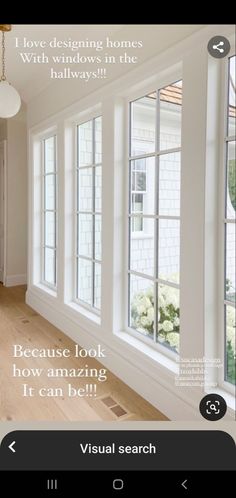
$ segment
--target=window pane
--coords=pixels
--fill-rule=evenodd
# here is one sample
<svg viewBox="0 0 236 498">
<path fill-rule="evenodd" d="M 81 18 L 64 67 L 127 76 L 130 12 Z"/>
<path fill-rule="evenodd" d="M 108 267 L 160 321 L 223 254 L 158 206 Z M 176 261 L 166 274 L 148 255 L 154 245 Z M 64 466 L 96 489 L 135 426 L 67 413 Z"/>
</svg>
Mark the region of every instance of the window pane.
<svg viewBox="0 0 236 498">
<path fill-rule="evenodd" d="M 235 79 L 236 73 L 236 69 L 235 65 L 236 57 L 234 56 L 229 59 L 229 87 L 228 100 L 229 98 L 228 107 L 228 136 L 234 136 L 235 134 L 236 109 L 236 96 L 235 92 L 236 88 L 236 83 Z"/>
<path fill-rule="evenodd" d="M 138 213 L 143 214 L 143 194 L 132 194 L 132 213 Z"/>
<path fill-rule="evenodd" d="M 141 160 L 135 160 L 130 162 L 131 172 L 132 175 L 131 180 L 131 186 L 130 199 L 132 212 L 137 212 L 136 208 L 132 202 L 133 198 L 132 195 L 136 191 L 139 195 L 142 191 L 143 201 L 143 214 L 154 214 L 155 206 L 155 158 L 152 157 Z M 140 167 L 140 161 L 145 171 L 136 170 L 137 166 Z M 137 196 L 135 199 L 137 200 Z"/>
<path fill-rule="evenodd" d="M 93 208 L 92 199 L 92 168 L 84 168 L 79 170 L 79 210 L 82 211 L 88 211 L 92 212 Z"/>
<path fill-rule="evenodd" d="M 52 246 L 50 247 L 54 247 L 56 246 L 55 233 L 55 222 L 56 216 L 54 212 L 46 212 L 45 215 L 45 245 Z"/>
<path fill-rule="evenodd" d="M 236 142 L 228 142 L 227 147 L 228 147 L 227 152 L 228 150 L 227 159 L 228 159 L 227 164 L 227 218 L 230 219 L 235 219 L 236 213 L 236 169 L 235 154 L 235 150 Z"/>
<path fill-rule="evenodd" d="M 103 118 L 99 117 L 95 119 L 95 163 L 101 163 L 102 159 L 102 119 Z"/>
<path fill-rule="evenodd" d="M 54 174 L 50 174 L 45 176 L 45 209 L 48 210 L 53 210 L 56 208 L 55 203 L 55 187 L 56 179 Z"/>
<path fill-rule="evenodd" d="M 92 305 L 92 263 L 90 260 L 86 260 L 82 258 L 78 258 L 78 298 L 90 305 Z"/>
<path fill-rule="evenodd" d="M 56 253 L 54 249 L 45 248 L 44 253 L 44 280 L 50 284 L 53 285 L 57 284 L 56 283 L 56 272 L 55 268 L 56 264 Z"/>
<path fill-rule="evenodd" d="M 129 326 L 130 326 L 148 337 L 153 338 L 154 330 L 154 287 L 153 283 L 149 280 L 142 278 L 136 276 L 131 274 L 129 278 L 130 278 L 130 313 Z"/>
<path fill-rule="evenodd" d="M 169 85 L 164 88 L 160 90 L 160 150 L 166 150 L 172 148 L 181 147 L 181 120 L 182 98 L 182 82 L 180 81 L 173 84 Z"/>
<path fill-rule="evenodd" d="M 226 290 L 226 299 L 230 301 L 235 302 L 235 246 L 235 233 L 236 227 L 235 223 L 227 223 L 226 226 L 226 280 L 225 284 Z"/>
<path fill-rule="evenodd" d="M 151 219 L 144 218 L 142 221 L 142 232 L 139 236 L 133 229 L 132 222 L 130 225 L 130 269 L 134 270 L 134 271 L 148 275 L 154 276 L 154 226 L 155 220 Z M 131 220 L 133 221 L 136 217 Z"/>
<path fill-rule="evenodd" d="M 45 173 L 49 173 L 54 172 L 55 168 L 55 137 L 51 137 L 45 140 L 44 141 L 44 171 Z"/>
<path fill-rule="evenodd" d="M 146 184 L 146 159 L 140 159 L 131 162 L 131 177 L 132 191 L 137 192 L 146 192 L 147 187 Z"/>
<path fill-rule="evenodd" d="M 145 192 L 146 190 L 146 172 L 136 171 L 134 177 L 134 187 L 132 187 L 134 191 L 141 192 Z"/>
<path fill-rule="evenodd" d="M 172 282 L 179 283 L 179 269 L 180 247 L 180 224 L 179 220 L 167 220 L 159 219 L 159 236 L 158 259 L 158 273 L 159 278 Z"/>
<path fill-rule="evenodd" d="M 144 159 L 136 159 L 135 162 L 135 168 L 137 172 L 146 172 L 146 160 Z"/>
<path fill-rule="evenodd" d="M 236 338 L 235 334 L 236 328 L 236 323 L 235 308 L 231 306 L 226 306 L 226 381 L 227 381 L 235 385 L 236 383 L 236 358 L 235 354 L 236 344 Z"/>
<path fill-rule="evenodd" d="M 180 153 L 173 153 L 160 156 L 159 163 L 159 214 L 169 216 L 180 216 L 180 162 L 181 158 Z"/>
<path fill-rule="evenodd" d="M 102 206 L 102 168 L 101 166 L 97 166 L 95 169 L 95 211 L 97 212 L 101 212 Z"/>
<path fill-rule="evenodd" d="M 158 286 L 158 342 L 159 342 L 177 352 L 179 351 L 179 332 L 180 328 L 179 321 L 180 312 L 179 307 L 179 290 L 175 288 L 166 285 L 160 284 Z"/>
<path fill-rule="evenodd" d="M 78 216 L 79 228 L 78 230 L 79 238 L 78 242 L 79 246 L 79 254 L 80 256 L 84 256 L 92 258 L 92 215 L 83 214 L 79 214 Z"/>
<path fill-rule="evenodd" d="M 89 165 L 91 165 L 93 161 L 92 146 L 92 120 L 89 121 L 78 126 L 78 153 L 79 167 Z"/>
<path fill-rule="evenodd" d="M 155 131 L 156 109 L 156 91 L 154 93 L 139 99 L 131 103 L 131 156 L 140 155 L 140 149 L 145 153 L 155 152 Z"/>
<path fill-rule="evenodd" d="M 95 259 L 100 260 L 101 260 L 102 249 L 101 244 L 101 215 L 96 215 L 95 218 Z"/>
<path fill-rule="evenodd" d="M 143 230 L 143 217 L 139 216 L 136 216 L 131 218 L 131 226 L 132 232 L 142 232 Z"/>
<path fill-rule="evenodd" d="M 94 292 L 94 306 L 98 309 L 100 310 L 101 308 L 101 266 L 99 263 L 95 263 L 95 273 Z"/>
</svg>

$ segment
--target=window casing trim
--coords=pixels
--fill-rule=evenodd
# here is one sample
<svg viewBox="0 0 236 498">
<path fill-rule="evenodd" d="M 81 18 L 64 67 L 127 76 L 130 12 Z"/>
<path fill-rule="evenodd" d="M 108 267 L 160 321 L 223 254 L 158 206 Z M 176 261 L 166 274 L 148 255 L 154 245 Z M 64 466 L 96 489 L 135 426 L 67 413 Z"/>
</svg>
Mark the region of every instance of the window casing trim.
<svg viewBox="0 0 236 498">
<path fill-rule="evenodd" d="M 223 362 L 224 368 L 219 370 L 218 377 L 218 384 L 220 389 L 227 392 L 235 397 L 236 391 L 236 386 L 225 380 L 226 370 L 226 326 L 225 315 L 226 305 L 232 306 L 232 302 L 228 301 L 225 297 L 226 258 L 226 228 L 228 223 L 234 223 L 236 221 L 226 218 L 227 200 L 227 144 L 231 141 L 235 141 L 236 137 L 228 135 L 227 125 L 228 119 L 228 89 L 229 67 L 229 59 L 235 55 L 234 44 L 232 39 L 231 49 L 227 57 L 222 61 L 221 76 L 221 95 L 220 122 L 219 131 L 220 135 L 219 158 L 219 209 L 218 213 L 219 227 L 219 278 L 218 309 L 218 353 Z"/>
<path fill-rule="evenodd" d="M 92 112 L 84 113 L 81 119 L 74 119 L 72 123 L 74 139 L 74 149 L 75 151 L 73 173 L 74 183 L 74 189 L 73 196 L 74 200 L 73 204 L 74 220 L 73 224 L 74 228 L 73 233 L 73 294 L 71 306 L 76 309 L 76 305 L 79 312 L 82 313 L 84 312 L 85 316 L 94 314 L 95 322 L 97 317 L 100 324 L 100 319 L 102 310 L 97 309 L 96 307 L 87 303 L 78 297 L 78 278 L 77 274 L 79 257 L 77 245 L 77 216 L 80 214 L 87 214 L 92 215 L 94 225 L 95 221 L 95 215 L 100 214 L 102 222 L 102 208 L 99 214 L 95 209 L 95 172 L 97 167 L 102 167 L 102 162 L 96 163 L 95 160 L 95 120 L 100 117 L 102 118 L 102 110 L 99 104 Z M 92 192 L 92 211 L 85 211 L 78 209 L 78 185 L 77 176 L 80 170 L 84 170 L 88 168 L 92 170 L 93 185 Z M 93 152 L 92 163 L 88 165 L 79 166 L 78 127 L 92 120 L 92 150 Z M 92 302 L 94 302 L 95 271 L 94 266 L 96 263 L 100 264 L 102 273 L 102 260 L 97 260 L 95 256 L 95 227 L 93 225 L 92 258 L 84 256 L 82 258 L 91 262 L 93 267 L 92 290 Z M 102 223 L 101 240 L 102 240 L 103 223 Z"/>
<path fill-rule="evenodd" d="M 40 270 L 41 278 L 41 284 L 46 287 L 54 291 L 58 290 L 57 289 L 57 285 L 58 253 L 58 166 L 57 164 L 58 160 L 57 139 L 57 135 L 55 130 L 54 132 L 46 134 L 40 137 L 41 145 L 41 272 Z M 46 212 L 55 212 L 55 237 L 54 246 L 50 246 L 45 243 L 45 216 Z M 53 210 L 46 209 L 45 198 L 45 178 L 50 175 L 53 175 L 55 178 L 55 205 Z M 45 274 L 45 250 L 46 248 L 54 250 L 55 257 L 54 266 L 55 284 L 50 283 L 44 278 Z M 45 173 L 45 141 L 50 138 L 54 138 L 54 149 L 55 153 L 54 160 L 54 171 L 49 173 Z"/>
<path fill-rule="evenodd" d="M 29 140 L 30 154 L 32 158 L 32 168 L 29 169 L 29 177 L 30 181 L 29 186 L 29 196 L 31 204 L 31 208 L 29 214 L 29 219 L 31 230 L 29 240 L 29 258 L 31 254 L 31 261 L 28 262 L 28 270 L 29 274 L 28 279 L 30 285 L 43 289 L 51 295 L 57 298 L 57 286 L 54 286 L 43 280 L 43 254 L 44 234 L 43 227 L 44 205 L 43 184 L 44 160 L 43 141 L 57 135 L 58 131 L 58 127 L 55 123 L 42 129 L 37 130 L 37 133 L 30 133 Z M 56 175 L 58 178 L 58 169 L 56 169 Z M 56 144 L 56 158 L 57 156 L 57 142 Z"/>
<path fill-rule="evenodd" d="M 180 216 L 169 216 L 157 214 L 156 205 L 154 209 L 155 215 L 143 215 L 132 213 L 132 216 L 129 212 L 130 198 L 130 191 L 129 191 L 131 168 L 127 168 L 127 160 L 129 164 L 133 160 L 140 159 L 155 158 L 155 178 L 157 173 L 159 158 L 160 156 L 177 152 L 181 153 L 181 146 L 168 149 L 159 149 L 158 137 L 159 133 L 159 123 L 155 123 L 155 148 L 154 152 L 134 156 L 130 153 L 131 149 L 130 145 L 131 135 L 131 103 L 148 94 L 156 91 L 157 95 L 161 89 L 171 83 L 174 83 L 183 79 L 182 68 L 181 62 L 174 71 L 168 71 L 168 75 L 162 78 L 158 78 L 151 84 L 139 86 L 139 91 L 129 92 L 124 100 L 125 112 L 125 128 L 126 132 L 125 149 L 124 153 L 126 167 L 125 184 L 125 204 L 124 241 L 126 249 L 124 258 L 123 279 L 125 290 L 123 297 L 124 321 L 125 325 L 124 332 L 129 334 L 140 341 L 146 344 L 154 350 L 168 358 L 175 361 L 179 358 L 179 354 L 157 342 L 148 338 L 129 326 L 129 310 L 130 306 L 129 299 L 129 285 L 127 285 L 127 277 L 130 273 L 129 264 L 130 253 L 129 230 L 129 224 L 134 217 L 138 217 L 156 219 L 173 219 L 180 220 Z M 154 288 L 154 299 L 156 302 L 156 286 L 157 282 L 169 285 L 170 287 L 177 288 L 180 292 L 180 283 L 176 284 L 172 282 L 167 282 L 160 279 L 151 277 L 147 275 L 144 277 L 155 283 Z M 158 110 L 159 98 L 156 98 L 156 116 L 158 116 Z M 154 259 L 154 276 L 156 273 L 156 256 Z M 132 274 L 143 277 L 143 275 L 132 270 Z M 156 328 L 156 317 L 154 313 L 154 331 Z M 156 241 L 156 232 L 157 228 L 155 223 L 154 238 Z M 143 233 L 137 231 L 137 235 Z M 154 200 L 157 204 L 157 199 Z"/>
</svg>

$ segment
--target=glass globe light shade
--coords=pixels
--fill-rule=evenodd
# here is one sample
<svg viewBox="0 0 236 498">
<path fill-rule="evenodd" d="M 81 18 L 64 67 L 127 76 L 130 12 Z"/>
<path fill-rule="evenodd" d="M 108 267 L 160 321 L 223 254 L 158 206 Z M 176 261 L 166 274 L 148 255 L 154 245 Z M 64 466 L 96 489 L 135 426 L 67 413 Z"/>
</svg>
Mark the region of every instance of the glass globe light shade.
<svg viewBox="0 0 236 498">
<path fill-rule="evenodd" d="M 12 117 L 17 114 L 21 106 L 21 99 L 18 93 L 13 86 L 12 86 L 5 80 L 1 80 L 0 83 L 0 118 L 8 118 Z"/>
</svg>

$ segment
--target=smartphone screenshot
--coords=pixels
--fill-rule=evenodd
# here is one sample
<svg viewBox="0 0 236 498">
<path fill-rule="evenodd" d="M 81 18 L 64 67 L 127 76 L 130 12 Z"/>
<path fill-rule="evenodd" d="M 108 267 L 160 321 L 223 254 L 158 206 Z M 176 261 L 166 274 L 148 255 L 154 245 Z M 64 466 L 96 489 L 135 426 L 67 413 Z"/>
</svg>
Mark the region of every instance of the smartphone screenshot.
<svg viewBox="0 0 236 498">
<path fill-rule="evenodd" d="M 236 370 L 235 259 L 236 165 L 235 161 L 236 83 L 235 24 L 152 23 L 16 24 L 0 24 L 0 356 L 1 378 L 0 411 L 0 477 L 9 492 L 22 492 L 23 496 L 69 496 L 78 485 L 88 491 L 103 490 L 105 496 L 131 496 L 134 490 L 147 491 L 147 482 L 154 490 L 157 484 L 182 496 L 204 490 L 212 493 L 235 482 L 236 460 Z"/>
</svg>

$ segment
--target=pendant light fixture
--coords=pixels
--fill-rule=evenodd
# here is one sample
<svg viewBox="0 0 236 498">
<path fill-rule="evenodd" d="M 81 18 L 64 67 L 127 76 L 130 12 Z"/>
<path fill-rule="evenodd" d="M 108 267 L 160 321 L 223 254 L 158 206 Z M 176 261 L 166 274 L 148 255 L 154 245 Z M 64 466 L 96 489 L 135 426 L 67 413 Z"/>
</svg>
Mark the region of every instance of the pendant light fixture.
<svg viewBox="0 0 236 498">
<path fill-rule="evenodd" d="M 20 108 L 21 104 L 21 99 L 16 89 L 6 80 L 5 71 L 5 32 L 11 31 L 11 25 L 7 24 L 0 24 L 0 30 L 2 33 L 2 56 L 1 60 L 2 64 L 2 73 L 0 79 L 0 118 L 8 118 L 12 117 L 17 114 Z"/>
</svg>

